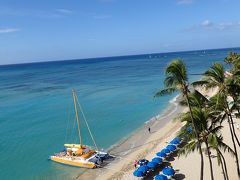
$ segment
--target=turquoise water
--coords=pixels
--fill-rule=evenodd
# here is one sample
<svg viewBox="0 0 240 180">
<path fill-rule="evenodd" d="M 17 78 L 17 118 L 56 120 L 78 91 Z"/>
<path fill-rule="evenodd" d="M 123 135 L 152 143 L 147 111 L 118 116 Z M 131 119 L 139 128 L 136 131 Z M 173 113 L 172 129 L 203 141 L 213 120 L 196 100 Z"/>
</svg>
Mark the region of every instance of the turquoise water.
<svg viewBox="0 0 240 180">
<path fill-rule="evenodd" d="M 74 177 L 82 171 L 82 169 L 65 166 L 49 161 L 48 160 L 49 155 L 62 150 L 64 143 L 78 143 L 76 128 L 74 125 L 74 119 L 73 102 L 71 93 L 71 89 L 74 88 L 78 91 L 78 97 L 85 111 L 87 118 L 99 147 L 105 149 L 107 149 L 115 144 L 141 126 L 152 117 L 160 113 L 167 107 L 168 103 L 172 96 L 169 96 L 158 99 L 153 98 L 154 93 L 163 86 L 164 68 L 171 59 L 178 58 L 184 58 L 190 73 L 203 73 L 209 65 L 216 61 L 222 61 L 231 49 L 224 49 L 222 50 L 198 51 L 174 53 L 157 54 L 96 59 L 29 64 L 0 66 L 0 143 L 0 175 L 1 179 L 70 179 Z M 86 130 L 83 131 L 84 137 L 84 144 L 92 144 Z M 191 81 L 200 77 L 198 76 L 190 76 Z M 234 51 L 240 52 L 240 49 L 234 49 Z"/>
</svg>

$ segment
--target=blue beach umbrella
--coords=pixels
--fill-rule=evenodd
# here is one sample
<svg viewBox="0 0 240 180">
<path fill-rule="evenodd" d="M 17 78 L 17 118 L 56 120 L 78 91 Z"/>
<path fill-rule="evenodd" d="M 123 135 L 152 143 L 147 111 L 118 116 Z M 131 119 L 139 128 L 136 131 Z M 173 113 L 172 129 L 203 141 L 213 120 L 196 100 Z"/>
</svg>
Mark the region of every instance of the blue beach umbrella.
<svg viewBox="0 0 240 180">
<path fill-rule="evenodd" d="M 144 166 L 140 166 L 137 170 L 140 171 L 144 172 L 143 173 L 148 171 L 150 168 L 146 165 L 142 165 Z"/>
<path fill-rule="evenodd" d="M 166 153 L 164 154 L 169 154 L 171 151 L 170 150 L 165 148 L 166 149 L 164 149 L 160 152 Z"/>
<path fill-rule="evenodd" d="M 170 168 L 164 168 L 162 171 L 163 175 L 172 176 L 176 173 L 175 172 L 174 169 Z"/>
<path fill-rule="evenodd" d="M 172 144 L 176 145 L 180 144 L 180 141 L 175 139 L 174 139 L 168 144 Z"/>
<path fill-rule="evenodd" d="M 135 170 L 133 173 L 134 176 L 139 177 L 143 177 L 144 175 L 145 174 L 141 171 Z"/>
<path fill-rule="evenodd" d="M 183 139 L 179 137 L 175 137 L 174 140 L 178 140 L 179 142 Z"/>
<path fill-rule="evenodd" d="M 150 162 L 146 165 L 150 168 L 154 168 L 159 164 L 155 162 L 154 162 Z"/>
<path fill-rule="evenodd" d="M 157 156 L 165 158 L 167 156 L 166 153 L 162 152 L 159 152 L 155 154 L 157 155 Z"/>
<path fill-rule="evenodd" d="M 145 159 L 142 159 L 138 161 L 138 163 L 140 166 L 145 165 L 149 162 L 149 161 Z"/>
<path fill-rule="evenodd" d="M 175 140 L 172 140 L 172 142 L 171 140 L 169 144 L 172 144 L 176 145 L 180 144 L 180 142 Z"/>
<path fill-rule="evenodd" d="M 175 151 L 176 150 L 176 146 L 174 145 L 169 145 L 165 148 L 168 149 L 171 151 Z"/>
<path fill-rule="evenodd" d="M 153 162 L 160 164 L 163 162 L 162 158 L 156 157 L 152 159 L 152 163 Z"/>
<path fill-rule="evenodd" d="M 154 178 L 154 180 L 168 180 L 168 178 L 166 176 L 162 175 L 156 175 Z"/>
<path fill-rule="evenodd" d="M 187 132 L 192 133 L 192 127 L 187 127 L 186 130 Z"/>
</svg>

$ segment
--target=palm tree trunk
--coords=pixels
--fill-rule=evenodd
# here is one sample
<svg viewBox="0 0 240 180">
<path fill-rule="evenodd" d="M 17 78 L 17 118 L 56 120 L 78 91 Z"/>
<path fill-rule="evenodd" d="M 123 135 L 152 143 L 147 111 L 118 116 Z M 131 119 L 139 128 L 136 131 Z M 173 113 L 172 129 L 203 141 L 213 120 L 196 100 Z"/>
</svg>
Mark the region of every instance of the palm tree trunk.
<svg viewBox="0 0 240 180">
<path fill-rule="evenodd" d="M 194 120 L 191 107 L 189 103 L 189 100 L 188 95 L 186 92 L 185 95 L 186 99 L 190 114 L 192 121 L 194 131 L 195 135 L 197 138 L 199 151 L 200 153 L 201 161 L 200 176 L 200 180 L 203 180 L 204 164 L 203 153 L 201 147 L 199 135 L 197 132 L 197 131 Z"/>
<path fill-rule="evenodd" d="M 230 116 L 231 120 L 232 127 L 234 136 L 237 142 L 239 147 L 240 147 L 240 143 L 236 134 L 234 124 L 233 126 L 233 121 L 232 116 Z M 234 104 L 236 104 L 236 99 L 232 94 L 231 98 L 232 96 Z M 240 113 L 240 112 L 239 108 L 236 108 L 238 112 L 239 115 Z M 228 109 L 230 110 L 229 106 Z M 229 110 L 229 112 L 230 112 L 230 111 Z"/>
<path fill-rule="evenodd" d="M 232 130 L 230 119 L 230 115 L 228 115 L 228 120 L 229 128 L 231 133 L 232 143 L 233 141 L 234 150 L 236 161 L 238 175 L 240 178 L 240 174 L 239 163 L 238 156 L 236 146 L 233 133 Z"/>
<path fill-rule="evenodd" d="M 237 99 L 234 95 L 230 96 L 233 98 L 234 104 L 237 104 Z M 237 112 L 238 110 L 238 115 L 240 115 L 240 111 L 238 107 L 236 105 Z"/>
<path fill-rule="evenodd" d="M 211 157 L 210 156 L 210 152 L 207 140 L 204 141 L 207 149 L 208 156 L 210 167 L 211 175 L 211 179 L 214 180 L 213 170 Z"/>
<path fill-rule="evenodd" d="M 238 138 L 236 134 L 234 125 L 233 124 L 233 120 L 231 114 L 230 115 L 231 124 L 233 132 L 233 133 L 239 147 L 240 147 L 240 144 Z"/>
<path fill-rule="evenodd" d="M 221 157 L 220 158 L 220 162 L 223 174 L 224 178 L 224 180 L 227 180 L 224 168 L 223 163 Z"/>
<path fill-rule="evenodd" d="M 207 150 L 209 163 L 210 164 L 211 178 L 213 180 L 214 180 L 213 174 L 212 161 L 212 160 L 210 156 L 211 155 L 209 149 L 207 140 L 203 141 L 205 142 Z"/>
<path fill-rule="evenodd" d="M 225 97 L 225 101 L 227 110 L 228 121 L 229 127 L 231 134 L 232 141 L 233 143 L 234 149 L 236 160 L 237 170 L 238 176 L 240 179 L 240 173 L 239 162 L 238 155 L 236 147 L 236 144 L 234 138 L 235 137 L 234 134 L 234 129 L 233 122 L 230 109 L 226 98 Z"/>
<path fill-rule="evenodd" d="M 229 178 L 227 168 L 226 161 L 223 155 L 219 149 L 218 150 L 219 155 L 220 154 L 222 161 L 223 159 L 224 170 L 225 168 L 225 173 L 227 180 L 229 180 Z"/>
</svg>

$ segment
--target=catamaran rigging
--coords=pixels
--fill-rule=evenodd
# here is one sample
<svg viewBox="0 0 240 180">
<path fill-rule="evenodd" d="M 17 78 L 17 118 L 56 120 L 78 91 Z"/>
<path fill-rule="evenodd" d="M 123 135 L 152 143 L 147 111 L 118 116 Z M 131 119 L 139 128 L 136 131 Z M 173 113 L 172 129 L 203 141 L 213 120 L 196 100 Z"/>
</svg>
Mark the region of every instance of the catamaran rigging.
<svg viewBox="0 0 240 180">
<path fill-rule="evenodd" d="M 87 121 L 81 105 L 78 99 L 77 98 L 76 91 L 74 90 L 72 91 L 74 106 L 76 119 L 77 123 L 79 140 L 79 144 L 64 144 L 65 150 L 62 152 L 55 154 L 49 158 L 53 161 L 64 164 L 69 165 L 80 167 L 89 168 L 93 168 L 98 167 L 99 164 L 105 159 L 109 157 L 107 153 L 99 151 L 96 143 Z M 88 145 L 83 145 L 82 138 L 81 124 L 80 121 L 78 108 L 78 106 L 83 116 L 83 120 L 84 120 L 96 150 L 91 149 Z"/>
</svg>

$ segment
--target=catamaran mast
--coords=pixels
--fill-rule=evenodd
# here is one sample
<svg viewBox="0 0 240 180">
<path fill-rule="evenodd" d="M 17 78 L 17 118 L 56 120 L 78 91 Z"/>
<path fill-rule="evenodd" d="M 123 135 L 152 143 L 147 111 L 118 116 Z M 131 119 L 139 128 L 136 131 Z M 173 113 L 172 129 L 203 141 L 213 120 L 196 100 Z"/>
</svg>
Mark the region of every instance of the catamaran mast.
<svg viewBox="0 0 240 180">
<path fill-rule="evenodd" d="M 76 116 L 76 118 L 78 125 L 78 131 L 80 142 L 80 149 L 82 146 L 82 138 L 81 134 L 80 123 L 78 114 L 78 110 L 76 102 L 76 93 L 74 89 L 72 90 L 73 96 L 74 104 Z"/>
</svg>

